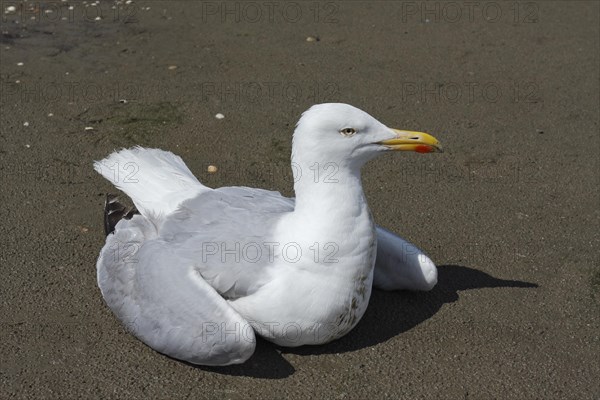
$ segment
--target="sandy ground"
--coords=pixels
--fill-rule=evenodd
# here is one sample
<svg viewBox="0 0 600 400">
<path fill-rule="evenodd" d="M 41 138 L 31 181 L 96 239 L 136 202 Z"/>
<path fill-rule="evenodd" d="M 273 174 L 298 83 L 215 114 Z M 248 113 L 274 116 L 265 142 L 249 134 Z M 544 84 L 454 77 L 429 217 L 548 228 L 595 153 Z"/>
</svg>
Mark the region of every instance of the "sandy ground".
<svg viewBox="0 0 600 400">
<path fill-rule="evenodd" d="M 199 2 L 188 1 L 116 3 L 32 2 L 3 1 L 2 5 L 0 173 L 2 178 L 1 311 L 1 398 L 308 398 L 591 399 L 600 397 L 599 332 L 600 288 L 599 255 L 599 4 L 595 2 L 391 2 Z M 300 113 L 314 102 L 343 101 L 362 108 L 390 126 L 432 132 L 448 151 L 436 155 L 390 154 L 370 163 L 363 174 L 365 189 L 376 221 L 423 247 L 439 265 L 440 283 L 431 293 L 375 292 L 365 317 L 351 334 L 330 345 L 289 350 L 260 341 L 256 354 L 245 365 L 223 368 L 196 368 L 156 353 L 126 332 L 104 304 L 95 281 L 95 260 L 104 241 L 102 226 L 103 195 L 114 189 L 93 171 L 91 163 L 117 148 L 139 144 L 171 150 L 181 155 L 198 177 L 210 186 L 245 185 L 276 189 L 290 196 L 292 187 L 288 166 L 291 133 Z M 211 163 L 220 169 L 215 175 L 206 173 Z"/>
</svg>

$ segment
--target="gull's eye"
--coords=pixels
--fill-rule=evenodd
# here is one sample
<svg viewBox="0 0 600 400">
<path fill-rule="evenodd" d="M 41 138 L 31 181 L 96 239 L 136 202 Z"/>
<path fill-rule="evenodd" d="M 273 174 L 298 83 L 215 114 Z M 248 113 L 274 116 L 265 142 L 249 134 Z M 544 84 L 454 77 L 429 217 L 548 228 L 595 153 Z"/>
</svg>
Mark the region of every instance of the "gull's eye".
<svg viewBox="0 0 600 400">
<path fill-rule="evenodd" d="M 347 127 L 349 128 L 344 128 L 340 130 L 340 134 L 341 134 L 344 136 L 350 136 L 354 135 L 357 131 L 353 128 Z"/>
</svg>

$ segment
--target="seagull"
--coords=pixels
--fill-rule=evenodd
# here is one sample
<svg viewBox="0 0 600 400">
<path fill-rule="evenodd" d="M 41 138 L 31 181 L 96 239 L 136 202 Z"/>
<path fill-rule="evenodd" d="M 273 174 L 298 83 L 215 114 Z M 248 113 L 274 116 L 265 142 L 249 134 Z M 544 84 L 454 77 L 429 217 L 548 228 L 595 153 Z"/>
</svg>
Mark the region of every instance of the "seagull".
<svg viewBox="0 0 600 400">
<path fill-rule="evenodd" d="M 426 133 L 389 128 L 365 112 L 348 104 L 328 103 L 312 106 L 301 115 L 294 132 L 291 157 L 295 198 L 286 198 L 278 192 L 246 187 L 209 188 L 198 181 L 179 156 L 163 150 L 138 147 L 117 151 L 94 163 L 94 169 L 132 199 L 136 209 L 127 209 L 113 196 L 108 196 L 105 206 L 106 242 L 97 261 L 97 281 L 106 304 L 131 333 L 156 351 L 193 364 L 215 366 L 243 363 L 253 355 L 258 335 L 278 345 L 291 347 L 323 344 L 342 337 L 355 327 L 366 310 L 373 286 L 386 290 L 431 290 L 437 282 L 437 269 L 429 257 L 411 243 L 374 224 L 361 184 L 361 167 L 376 156 L 391 151 L 441 152 L 442 148 L 437 139 Z"/>
</svg>

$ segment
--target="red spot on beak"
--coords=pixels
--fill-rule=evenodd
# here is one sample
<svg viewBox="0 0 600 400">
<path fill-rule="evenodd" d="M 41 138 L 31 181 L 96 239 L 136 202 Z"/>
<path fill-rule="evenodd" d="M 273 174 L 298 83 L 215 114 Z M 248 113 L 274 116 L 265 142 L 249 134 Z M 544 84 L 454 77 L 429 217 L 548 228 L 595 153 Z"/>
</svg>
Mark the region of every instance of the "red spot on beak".
<svg viewBox="0 0 600 400">
<path fill-rule="evenodd" d="M 421 153 L 428 153 L 433 151 L 433 149 L 431 146 L 425 145 L 417 145 L 415 149 L 416 152 Z"/>
</svg>

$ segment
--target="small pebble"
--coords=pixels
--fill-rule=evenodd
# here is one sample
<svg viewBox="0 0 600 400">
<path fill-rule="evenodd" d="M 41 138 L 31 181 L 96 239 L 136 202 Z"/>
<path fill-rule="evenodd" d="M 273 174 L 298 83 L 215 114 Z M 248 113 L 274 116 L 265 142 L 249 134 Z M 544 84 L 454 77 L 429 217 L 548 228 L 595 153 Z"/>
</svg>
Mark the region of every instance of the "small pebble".
<svg viewBox="0 0 600 400">
<path fill-rule="evenodd" d="M 218 112 L 215 116 L 215 118 L 219 119 L 223 119 L 226 117 L 223 114 L 219 113 Z"/>
<path fill-rule="evenodd" d="M 16 11 L 16 7 L 14 6 L 9 6 L 6 8 L 6 12 L 11 13 Z"/>
<path fill-rule="evenodd" d="M 85 131 L 90 131 L 94 129 L 93 127 L 88 127 L 90 126 L 84 128 Z"/>
<path fill-rule="evenodd" d="M 23 62 L 19 62 L 18 61 L 17 66 L 22 66 L 25 64 Z"/>
<path fill-rule="evenodd" d="M 101 20 L 101 18 L 102 17 L 98 16 L 96 17 L 95 18 L 96 22 L 97 21 Z"/>
<path fill-rule="evenodd" d="M 55 115 L 52 113 L 48 113 L 47 115 L 48 117 L 52 117 Z"/>
<path fill-rule="evenodd" d="M 30 148 L 31 146 L 28 144 L 25 145 L 26 148 Z"/>
<path fill-rule="evenodd" d="M 213 165 L 209 165 L 207 169 L 208 173 L 216 173 L 218 169 L 217 167 Z"/>
<path fill-rule="evenodd" d="M 320 40 L 319 37 L 316 37 L 310 36 L 306 38 L 306 41 L 309 42 L 315 42 Z"/>
<path fill-rule="evenodd" d="M 178 68 L 176 65 L 171 65 L 167 68 L 170 70 L 174 70 Z"/>
<path fill-rule="evenodd" d="M 28 125 L 29 127 L 29 121 L 28 123 L 27 121 L 23 123 L 23 126 L 27 127 Z"/>
<path fill-rule="evenodd" d="M 126 104 L 129 102 L 125 99 L 121 99 L 120 98 L 119 103 Z"/>
</svg>

